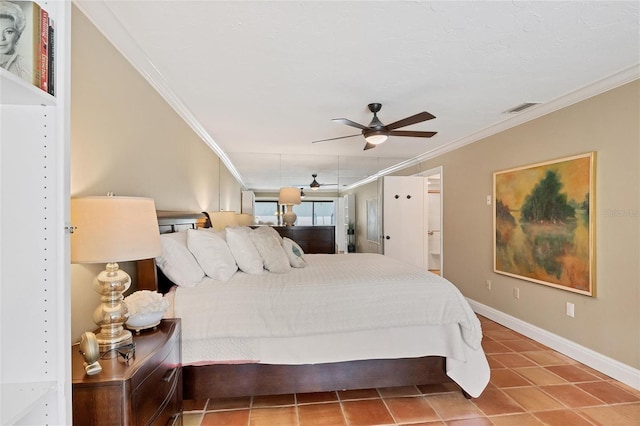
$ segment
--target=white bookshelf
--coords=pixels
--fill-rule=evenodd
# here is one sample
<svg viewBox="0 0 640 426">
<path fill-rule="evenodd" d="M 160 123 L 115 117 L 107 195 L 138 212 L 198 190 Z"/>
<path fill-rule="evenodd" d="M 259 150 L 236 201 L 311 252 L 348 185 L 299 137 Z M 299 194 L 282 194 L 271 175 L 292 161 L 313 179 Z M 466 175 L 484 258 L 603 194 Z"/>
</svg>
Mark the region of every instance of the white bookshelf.
<svg viewBox="0 0 640 426">
<path fill-rule="evenodd" d="M 0 68 L 0 232 L 2 236 L 0 247 L 0 403 L 0 421 L 1 425 L 22 424 L 54 425 L 71 423 L 70 320 L 69 239 L 65 229 L 69 215 L 69 104 L 70 1 L 38 2 L 56 22 L 56 97 L 47 93 Z"/>
</svg>

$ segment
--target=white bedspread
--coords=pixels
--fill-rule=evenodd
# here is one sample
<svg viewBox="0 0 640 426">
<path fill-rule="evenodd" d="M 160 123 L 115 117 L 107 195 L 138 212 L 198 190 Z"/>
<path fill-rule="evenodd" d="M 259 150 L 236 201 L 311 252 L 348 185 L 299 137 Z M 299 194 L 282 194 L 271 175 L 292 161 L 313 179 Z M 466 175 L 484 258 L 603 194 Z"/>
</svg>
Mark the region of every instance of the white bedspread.
<svg viewBox="0 0 640 426">
<path fill-rule="evenodd" d="M 265 273 L 253 276 L 239 271 L 227 282 L 206 279 L 193 288 L 178 288 L 174 296 L 174 316 L 182 318 L 183 362 L 189 364 L 201 361 L 239 361 L 272 362 L 274 348 L 286 347 L 286 342 L 322 342 L 323 346 L 333 341 L 355 341 L 362 335 L 362 343 L 381 332 L 387 339 L 399 334 L 396 330 L 410 330 L 403 339 L 393 339 L 393 346 L 399 345 L 400 356 L 419 356 L 434 355 L 447 356 L 453 363 L 448 374 L 473 396 L 478 396 L 488 382 L 488 366 L 480 345 L 482 337 L 480 322 L 458 289 L 443 278 L 381 255 L 373 254 L 325 255 L 306 255 L 309 266 L 282 274 Z M 363 355 L 357 346 L 356 354 L 340 354 L 340 348 L 333 346 L 328 349 L 336 354 L 330 361 L 347 361 Z M 292 354 L 290 362 L 281 350 L 275 350 L 278 363 L 302 363 L 299 354 Z M 377 357 L 375 343 L 367 345 L 369 358 L 388 357 L 389 351 L 383 349 Z M 426 341 L 431 335 L 445 336 L 438 343 Z M 408 342 L 407 349 L 403 349 L 403 340 Z M 268 345 L 269 339 L 279 344 Z"/>
</svg>

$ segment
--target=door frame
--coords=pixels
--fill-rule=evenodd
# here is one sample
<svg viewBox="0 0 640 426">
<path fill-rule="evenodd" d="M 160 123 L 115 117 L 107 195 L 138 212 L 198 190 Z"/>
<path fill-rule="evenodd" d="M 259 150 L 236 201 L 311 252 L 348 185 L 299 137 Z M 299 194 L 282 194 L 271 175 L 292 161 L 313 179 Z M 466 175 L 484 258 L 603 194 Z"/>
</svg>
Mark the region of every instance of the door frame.
<svg viewBox="0 0 640 426">
<path fill-rule="evenodd" d="M 424 177 L 428 184 L 429 176 L 440 175 L 440 250 L 440 275 L 443 276 L 444 272 L 444 221 L 444 181 L 443 166 L 438 166 L 416 174 L 413 176 L 419 176 Z M 424 230 L 428 229 L 428 214 L 429 208 L 425 209 L 424 226 Z M 425 206 L 428 202 L 428 194 L 425 194 Z M 428 252 L 424 255 L 428 256 Z M 428 185 L 426 185 L 427 189 Z"/>
</svg>

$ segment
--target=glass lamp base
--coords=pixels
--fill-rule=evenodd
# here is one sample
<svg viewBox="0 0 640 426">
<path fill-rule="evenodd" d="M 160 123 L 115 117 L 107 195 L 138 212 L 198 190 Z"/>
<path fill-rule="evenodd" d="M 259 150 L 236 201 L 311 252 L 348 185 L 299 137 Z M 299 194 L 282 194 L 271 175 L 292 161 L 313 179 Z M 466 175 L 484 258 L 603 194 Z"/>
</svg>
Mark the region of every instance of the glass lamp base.
<svg viewBox="0 0 640 426">
<path fill-rule="evenodd" d="M 105 336 L 101 333 L 96 334 L 96 339 L 98 343 L 100 353 L 103 354 L 102 359 L 108 359 L 117 356 L 117 352 L 113 350 L 123 346 L 133 343 L 132 334 L 129 330 L 122 330 L 121 334 L 117 336 Z M 110 351 L 112 353 L 105 354 Z"/>
<path fill-rule="evenodd" d="M 128 274 L 124 271 L 120 270 L 117 263 L 113 262 L 107 264 L 106 269 L 99 274 L 95 281 L 95 289 L 101 296 L 101 303 L 94 312 L 94 321 L 100 328 L 100 332 L 96 334 L 96 339 L 101 353 L 112 351 L 114 353 L 104 354 L 103 358 L 110 358 L 117 355 L 117 352 L 113 350 L 125 345 L 132 343 L 132 333 L 122 327 L 128 318 L 128 310 L 126 304 L 123 303 L 123 293 L 129 288 L 131 280 Z"/>
</svg>

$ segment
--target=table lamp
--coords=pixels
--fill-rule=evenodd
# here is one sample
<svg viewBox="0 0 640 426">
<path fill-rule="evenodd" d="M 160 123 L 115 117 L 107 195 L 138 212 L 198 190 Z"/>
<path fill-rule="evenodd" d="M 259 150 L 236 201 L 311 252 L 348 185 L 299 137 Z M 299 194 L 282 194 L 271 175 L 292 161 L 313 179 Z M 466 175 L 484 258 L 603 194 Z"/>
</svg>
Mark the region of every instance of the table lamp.
<svg viewBox="0 0 640 426">
<path fill-rule="evenodd" d="M 211 211 L 208 212 L 210 219 L 212 223 L 212 228 L 217 231 L 222 231 L 227 227 L 231 227 L 238 226 L 238 214 L 234 211 Z"/>
<path fill-rule="evenodd" d="M 280 188 L 278 203 L 286 206 L 287 210 L 284 214 L 283 218 L 285 226 L 293 226 L 298 216 L 293 212 L 293 205 L 296 204 L 296 205 L 301 204 L 301 192 L 299 188 L 288 187 Z"/>
<path fill-rule="evenodd" d="M 71 236 L 71 263 L 106 263 L 106 270 L 102 271 L 94 281 L 94 288 L 101 296 L 101 303 L 93 313 L 93 320 L 101 328 L 96 337 L 101 353 L 113 350 L 132 342 L 132 333 L 122 327 L 128 318 L 128 310 L 123 300 L 123 293 L 127 291 L 131 283 L 130 276 L 124 271 L 120 270 L 117 262 L 131 261 L 156 257 L 162 253 L 159 230 L 154 201 L 148 198 L 109 196 L 77 197 L 71 199 L 71 222 L 73 229 Z"/>
</svg>

